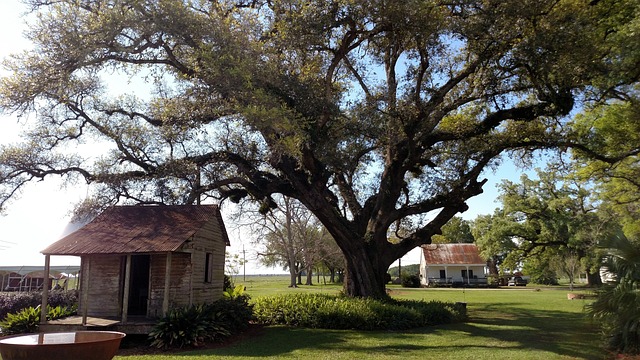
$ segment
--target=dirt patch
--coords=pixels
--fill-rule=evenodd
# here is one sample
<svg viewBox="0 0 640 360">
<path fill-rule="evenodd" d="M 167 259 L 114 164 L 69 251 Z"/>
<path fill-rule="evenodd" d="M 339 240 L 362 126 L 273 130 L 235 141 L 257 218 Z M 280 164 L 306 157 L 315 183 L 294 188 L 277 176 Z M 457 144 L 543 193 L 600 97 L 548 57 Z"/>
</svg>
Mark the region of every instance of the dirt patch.
<svg viewBox="0 0 640 360">
<path fill-rule="evenodd" d="M 167 354 L 204 349 L 208 349 L 223 348 L 244 340 L 247 339 L 257 337 L 263 335 L 264 330 L 262 325 L 251 324 L 244 332 L 237 334 L 218 342 L 207 343 L 198 347 L 188 347 L 177 349 L 170 349 L 164 350 L 149 346 L 149 342 L 146 335 L 129 335 L 125 337 L 117 354 L 119 356 L 142 355 L 163 354 Z"/>
</svg>

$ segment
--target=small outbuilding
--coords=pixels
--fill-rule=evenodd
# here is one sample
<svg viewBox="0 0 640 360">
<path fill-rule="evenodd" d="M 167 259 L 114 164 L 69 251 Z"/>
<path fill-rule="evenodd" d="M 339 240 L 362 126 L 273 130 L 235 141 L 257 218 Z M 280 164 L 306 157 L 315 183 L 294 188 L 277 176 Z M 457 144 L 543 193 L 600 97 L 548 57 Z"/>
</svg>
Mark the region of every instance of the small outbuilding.
<svg viewBox="0 0 640 360">
<path fill-rule="evenodd" d="M 45 256 L 45 272 L 49 267 L 50 257 L 58 255 L 77 256 L 81 258 L 79 297 L 79 312 L 83 319 L 82 324 L 86 325 L 87 317 L 116 318 L 125 325 L 131 317 L 154 318 L 166 314 L 169 308 L 211 302 L 223 296 L 225 250 L 230 242 L 219 209 L 216 205 L 188 205 L 184 206 L 115 206 L 108 209 L 87 224 L 41 251 Z M 43 306 L 46 301 L 43 295 Z"/>
<path fill-rule="evenodd" d="M 44 284 L 47 283 L 51 288 L 54 278 L 51 274 L 46 282 L 42 271 L 38 272 L 37 270 L 25 271 L 21 269 L 26 267 L 18 267 L 14 270 L 2 270 L 7 269 L 11 267 L 2 267 L 0 270 L 0 275 L 1 291 L 8 292 L 25 292 L 38 291 L 42 289 Z"/>
<path fill-rule="evenodd" d="M 423 255 L 420 259 L 420 270 L 421 284 L 425 286 L 487 286 L 487 263 L 480 255 L 479 250 L 475 244 L 461 243 L 451 243 L 449 244 L 431 244 L 422 246 Z"/>
</svg>

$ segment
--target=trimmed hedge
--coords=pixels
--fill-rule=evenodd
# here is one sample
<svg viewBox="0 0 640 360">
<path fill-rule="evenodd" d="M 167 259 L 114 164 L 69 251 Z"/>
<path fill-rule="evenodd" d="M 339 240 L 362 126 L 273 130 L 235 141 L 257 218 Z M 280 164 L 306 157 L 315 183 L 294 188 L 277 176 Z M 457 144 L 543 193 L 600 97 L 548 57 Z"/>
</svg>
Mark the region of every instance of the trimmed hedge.
<svg viewBox="0 0 640 360">
<path fill-rule="evenodd" d="M 460 305 L 436 301 L 387 300 L 387 301 L 320 294 L 293 294 L 258 298 L 253 302 L 254 318 L 258 323 L 265 325 L 284 325 L 300 327 L 335 329 L 384 330 L 401 330 L 462 321 L 466 319 L 466 308 Z"/>
</svg>

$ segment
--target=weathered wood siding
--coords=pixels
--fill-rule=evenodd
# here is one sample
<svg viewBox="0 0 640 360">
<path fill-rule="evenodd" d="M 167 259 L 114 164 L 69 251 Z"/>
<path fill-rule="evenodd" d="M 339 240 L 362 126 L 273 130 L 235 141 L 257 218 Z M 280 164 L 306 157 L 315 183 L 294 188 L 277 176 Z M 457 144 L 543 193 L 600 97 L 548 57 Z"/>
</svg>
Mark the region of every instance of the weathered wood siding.
<svg viewBox="0 0 640 360">
<path fill-rule="evenodd" d="M 193 277 L 193 303 L 206 303 L 214 301 L 222 297 L 224 282 L 224 269 L 226 245 L 221 227 L 217 221 L 210 222 L 194 236 L 194 238 L 191 256 L 194 270 Z M 211 254 L 211 278 L 207 283 L 205 274 L 207 253 Z"/>
<path fill-rule="evenodd" d="M 169 298 L 169 306 L 173 307 L 189 305 L 190 291 L 190 281 L 192 268 L 189 253 L 172 253 L 170 281 Z M 150 289 L 147 315 L 150 317 L 157 317 L 162 316 L 162 309 L 164 297 L 166 266 L 167 254 L 155 254 L 151 256 L 150 269 Z"/>
<path fill-rule="evenodd" d="M 81 257 L 81 282 L 80 293 L 88 291 L 86 298 L 87 304 L 83 303 L 84 296 L 80 296 L 79 313 L 83 313 L 85 305 L 87 308 L 87 315 L 97 317 L 121 316 L 122 282 L 122 277 L 121 273 L 123 256 L 118 255 L 92 255 Z M 85 274 L 89 274 L 88 278 Z"/>
<path fill-rule="evenodd" d="M 220 227 L 216 221 L 212 221 L 190 239 L 180 252 L 172 253 L 170 286 L 169 293 L 169 307 L 173 308 L 195 304 L 209 303 L 222 297 L 224 281 L 224 265 L 226 244 Z M 166 265 L 167 254 L 156 254 L 151 256 L 150 275 L 150 292 L 148 312 L 149 317 L 161 316 L 164 297 Z M 205 274 L 207 253 L 211 253 L 211 269 L 212 277 L 209 282 L 205 282 Z"/>
</svg>

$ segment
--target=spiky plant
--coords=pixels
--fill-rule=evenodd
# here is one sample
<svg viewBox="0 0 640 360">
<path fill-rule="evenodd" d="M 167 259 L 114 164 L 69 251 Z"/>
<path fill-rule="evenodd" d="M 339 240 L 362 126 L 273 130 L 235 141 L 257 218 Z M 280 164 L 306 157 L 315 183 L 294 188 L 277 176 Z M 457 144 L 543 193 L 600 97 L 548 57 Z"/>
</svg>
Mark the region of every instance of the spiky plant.
<svg viewBox="0 0 640 360">
<path fill-rule="evenodd" d="M 601 324 L 603 332 L 607 339 L 608 346 L 613 350 L 628 354 L 640 354 L 640 290 L 638 286 L 640 282 L 640 242 L 630 240 L 621 233 L 605 241 L 604 246 L 608 249 L 608 254 L 605 258 L 605 266 L 611 277 L 597 292 L 597 299 L 586 307 L 591 317 Z"/>
</svg>

